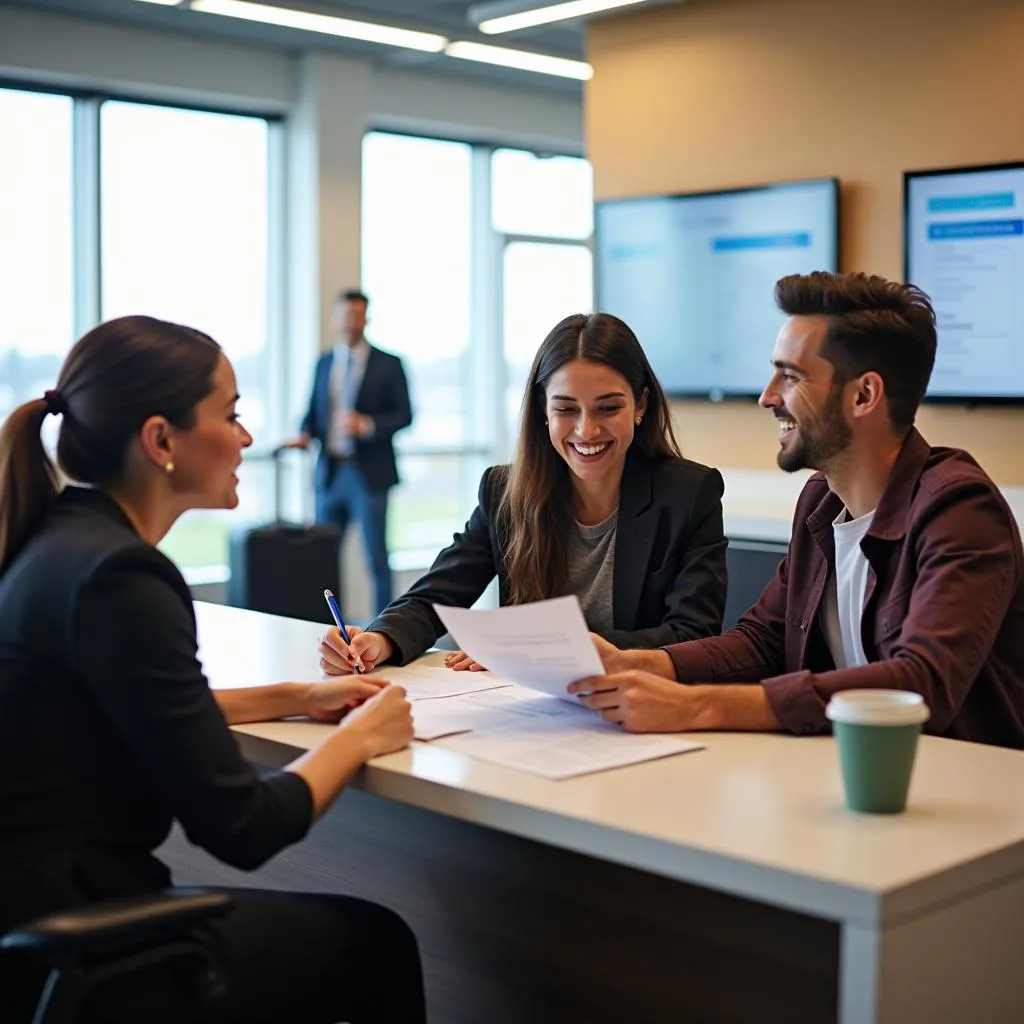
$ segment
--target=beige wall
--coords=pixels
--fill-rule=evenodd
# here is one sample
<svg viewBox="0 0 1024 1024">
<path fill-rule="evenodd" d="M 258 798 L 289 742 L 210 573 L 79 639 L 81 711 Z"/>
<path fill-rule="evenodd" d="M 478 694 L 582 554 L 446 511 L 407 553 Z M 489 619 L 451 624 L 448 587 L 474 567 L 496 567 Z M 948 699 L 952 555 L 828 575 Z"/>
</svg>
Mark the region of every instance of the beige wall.
<svg viewBox="0 0 1024 1024">
<path fill-rule="evenodd" d="M 843 180 L 842 268 L 902 276 L 902 170 L 1024 158 L 1024 5 L 1015 0 L 694 0 L 685 3 L 603 20 L 591 28 L 588 54 L 596 71 L 585 98 L 586 134 L 598 198 L 758 184 L 781 179 L 835 175 Z M 750 405 L 680 402 L 675 411 L 688 455 L 715 464 L 758 468 L 773 467 L 776 444 L 767 414 Z M 968 447 L 1001 484 L 1024 484 L 1024 410 L 926 407 L 918 423 L 932 443 Z"/>
</svg>

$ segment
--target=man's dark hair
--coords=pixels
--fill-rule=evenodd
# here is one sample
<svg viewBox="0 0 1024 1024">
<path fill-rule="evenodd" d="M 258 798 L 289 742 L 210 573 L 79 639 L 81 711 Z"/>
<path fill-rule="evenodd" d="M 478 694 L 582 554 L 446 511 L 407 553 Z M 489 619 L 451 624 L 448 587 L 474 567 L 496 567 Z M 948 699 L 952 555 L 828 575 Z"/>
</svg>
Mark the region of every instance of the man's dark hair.
<svg viewBox="0 0 1024 1024">
<path fill-rule="evenodd" d="M 928 296 L 915 286 L 861 273 L 839 274 L 818 271 L 805 275 L 791 275 L 780 279 L 775 286 L 775 304 L 788 316 L 825 316 L 828 321 L 827 333 L 819 353 L 833 365 L 835 384 L 840 385 L 870 370 L 878 373 L 883 379 L 893 431 L 903 436 L 910 430 L 928 385 L 935 359 L 937 339 L 934 308 Z"/>
<path fill-rule="evenodd" d="M 339 292 L 335 297 L 335 303 L 359 302 L 368 308 L 369 302 L 369 297 L 358 289 L 347 289 Z"/>
</svg>

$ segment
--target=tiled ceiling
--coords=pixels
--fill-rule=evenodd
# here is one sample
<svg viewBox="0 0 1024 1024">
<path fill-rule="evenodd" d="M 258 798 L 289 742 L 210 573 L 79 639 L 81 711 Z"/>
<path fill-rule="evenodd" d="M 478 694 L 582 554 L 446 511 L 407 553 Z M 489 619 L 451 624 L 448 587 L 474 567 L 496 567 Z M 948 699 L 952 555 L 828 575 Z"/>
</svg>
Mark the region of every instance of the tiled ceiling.
<svg viewBox="0 0 1024 1024">
<path fill-rule="evenodd" d="M 61 12 L 108 21 L 146 25 L 161 30 L 227 38 L 241 42 L 299 51 L 313 47 L 357 54 L 385 66 L 412 68 L 499 82 L 521 88 L 551 91 L 564 95 L 579 95 L 581 87 L 577 81 L 447 58 L 442 55 L 427 54 L 330 37 L 129 0 L 0 0 L 0 32 L 4 8 L 29 8 Z M 564 22 L 496 37 L 479 34 L 469 20 L 468 11 L 472 4 L 461 0 L 274 0 L 278 5 L 438 32 L 452 38 L 477 40 L 578 59 L 584 57 L 584 25 L 580 22 Z M 650 0 L 655 3 L 675 0 Z"/>
</svg>

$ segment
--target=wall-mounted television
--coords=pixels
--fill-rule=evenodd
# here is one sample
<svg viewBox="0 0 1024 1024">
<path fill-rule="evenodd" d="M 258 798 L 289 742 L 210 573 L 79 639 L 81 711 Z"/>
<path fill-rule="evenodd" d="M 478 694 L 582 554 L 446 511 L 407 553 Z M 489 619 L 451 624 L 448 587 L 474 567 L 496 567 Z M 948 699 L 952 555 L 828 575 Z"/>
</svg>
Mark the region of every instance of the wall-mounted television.
<svg viewBox="0 0 1024 1024">
<path fill-rule="evenodd" d="M 838 269 L 839 188 L 837 179 L 831 178 L 736 190 L 603 201 L 596 206 L 596 285 L 598 309 L 620 316 L 635 331 L 664 389 L 673 396 L 705 396 L 716 400 L 732 396 L 758 396 L 770 377 L 769 358 L 783 317 L 774 306 L 773 289 L 777 279 L 791 273 Z"/>
<path fill-rule="evenodd" d="M 930 295 L 937 315 L 938 347 L 927 398 L 963 402 L 1024 402 L 1024 163 L 910 172 L 904 174 L 904 277 Z"/>
</svg>

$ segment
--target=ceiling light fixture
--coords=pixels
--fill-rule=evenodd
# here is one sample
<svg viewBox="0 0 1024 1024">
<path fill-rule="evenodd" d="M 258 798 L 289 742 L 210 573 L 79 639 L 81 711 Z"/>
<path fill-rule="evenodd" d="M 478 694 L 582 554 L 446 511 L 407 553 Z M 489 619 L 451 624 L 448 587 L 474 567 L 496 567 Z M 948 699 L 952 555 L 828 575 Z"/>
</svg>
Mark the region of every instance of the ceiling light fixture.
<svg viewBox="0 0 1024 1024">
<path fill-rule="evenodd" d="M 466 41 L 451 42 L 444 51 L 448 56 L 534 72 L 588 81 L 593 75 L 593 70 L 590 64 L 580 61 L 546 55 L 533 52 Z"/>
<path fill-rule="evenodd" d="M 177 6 L 182 0 L 139 0 L 142 2 L 166 6 Z"/>
<path fill-rule="evenodd" d="M 569 19 L 578 18 L 613 9 L 646 2 L 646 0 L 569 0 L 569 1 L 542 6 L 519 12 L 485 19 L 478 22 L 477 28 L 484 34 L 496 34 L 515 31 Z M 479 6 L 493 8 L 498 5 L 488 4 Z"/>
<path fill-rule="evenodd" d="M 428 52 L 441 52 L 449 41 L 441 35 L 398 28 L 384 25 L 251 2 L 247 0 L 192 0 L 191 10 L 334 36 Z"/>
</svg>

